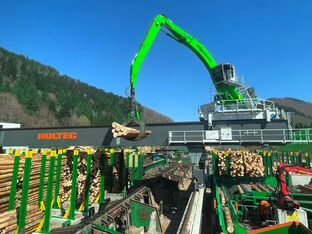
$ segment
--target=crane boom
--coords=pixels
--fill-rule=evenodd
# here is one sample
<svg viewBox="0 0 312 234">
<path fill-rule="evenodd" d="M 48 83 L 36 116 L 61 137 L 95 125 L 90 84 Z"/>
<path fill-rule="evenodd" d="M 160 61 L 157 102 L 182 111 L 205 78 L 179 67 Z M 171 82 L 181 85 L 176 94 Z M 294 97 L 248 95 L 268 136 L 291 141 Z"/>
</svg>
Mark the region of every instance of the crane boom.
<svg viewBox="0 0 312 234">
<path fill-rule="evenodd" d="M 197 39 L 193 37 L 177 26 L 170 20 L 166 16 L 162 15 L 158 15 L 152 22 L 150 27 L 146 34 L 144 39 L 132 62 L 130 72 L 130 78 L 131 88 L 133 91 L 133 96 L 138 74 L 140 67 L 157 35 L 163 26 L 168 29 L 171 34 L 167 33 L 166 34 L 189 48 L 198 56 L 209 72 L 218 93 L 222 95 L 222 100 L 230 100 L 243 99 L 242 97 L 236 88 L 240 84 L 236 82 L 233 82 L 233 78 L 235 78 L 234 67 L 228 64 L 221 64 L 221 70 L 211 55 L 208 51 Z"/>
<path fill-rule="evenodd" d="M 139 69 L 157 35 L 163 26 L 168 29 L 170 33 L 165 34 L 183 44 L 189 48 L 198 56 L 209 72 L 218 94 L 216 97 L 224 103 L 227 103 L 237 99 L 244 100 L 242 96 L 236 88 L 242 85 L 236 81 L 235 70 L 233 65 L 229 64 L 217 64 L 206 48 L 196 39 L 177 26 L 163 14 L 156 16 L 147 32 L 143 41 L 131 64 L 130 73 L 130 85 L 131 91 L 129 105 L 128 121 L 124 123 L 127 127 L 133 124 L 139 125 L 141 129 L 139 136 L 133 140 L 139 140 L 144 136 L 145 128 L 145 124 L 140 118 L 137 104 L 135 98 L 135 90 Z"/>
</svg>

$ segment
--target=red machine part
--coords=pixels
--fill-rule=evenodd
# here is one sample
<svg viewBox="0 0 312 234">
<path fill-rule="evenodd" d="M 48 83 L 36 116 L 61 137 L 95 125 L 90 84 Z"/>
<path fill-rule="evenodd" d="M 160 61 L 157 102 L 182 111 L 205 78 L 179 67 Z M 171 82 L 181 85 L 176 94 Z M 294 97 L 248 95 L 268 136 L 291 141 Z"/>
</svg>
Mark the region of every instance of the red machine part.
<svg viewBox="0 0 312 234">
<path fill-rule="evenodd" d="M 312 175 L 312 170 L 307 169 L 287 164 L 281 164 L 277 166 L 276 178 L 278 182 L 279 191 L 277 194 L 277 201 L 280 207 L 284 209 L 292 209 L 297 208 L 297 210 L 300 206 L 300 204 L 295 201 L 292 200 L 287 189 L 287 187 L 284 175 L 286 171 L 287 175 L 290 172 L 305 174 L 309 174 Z"/>
</svg>

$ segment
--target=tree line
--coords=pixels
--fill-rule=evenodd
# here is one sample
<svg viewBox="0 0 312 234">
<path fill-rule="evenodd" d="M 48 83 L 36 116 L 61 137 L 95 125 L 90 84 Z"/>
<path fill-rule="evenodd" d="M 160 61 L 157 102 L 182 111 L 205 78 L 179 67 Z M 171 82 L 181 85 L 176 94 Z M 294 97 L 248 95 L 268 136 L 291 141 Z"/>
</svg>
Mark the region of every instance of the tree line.
<svg viewBox="0 0 312 234">
<path fill-rule="evenodd" d="M 109 124 L 114 121 L 122 122 L 127 115 L 128 105 L 127 99 L 88 85 L 80 81 L 61 74 L 55 69 L 49 66 L 44 65 L 27 57 L 10 52 L 0 47 L 0 92 L 8 92 L 14 94 L 18 100 L 26 109 L 29 114 L 34 115 L 38 112 L 43 105 L 47 106 L 50 112 L 54 114 L 59 121 L 70 118 L 74 114 L 79 117 L 83 116 L 87 118 L 91 125 L 98 125 Z"/>
</svg>

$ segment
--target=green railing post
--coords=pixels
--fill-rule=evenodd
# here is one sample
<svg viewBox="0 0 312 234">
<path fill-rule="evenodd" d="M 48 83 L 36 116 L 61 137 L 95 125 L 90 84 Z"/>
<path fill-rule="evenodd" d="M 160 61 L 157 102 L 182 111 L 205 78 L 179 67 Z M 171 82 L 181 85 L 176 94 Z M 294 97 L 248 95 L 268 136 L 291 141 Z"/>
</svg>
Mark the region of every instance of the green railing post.
<svg viewBox="0 0 312 234">
<path fill-rule="evenodd" d="M 166 155 L 165 160 L 165 167 L 169 166 L 168 165 L 168 157 Z"/>
<path fill-rule="evenodd" d="M 74 220 L 75 218 L 75 214 L 76 198 L 77 182 L 78 164 L 78 158 L 79 152 L 78 150 L 74 150 L 73 162 L 72 179 L 71 196 L 70 202 L 70 206 L 69 219 Z"/>
<path fill-rule="evenodd" d="M 270 176 L 273 176 L 273 171 L 272 162 L 273 160 L 272 159 L 273 157 L 271 152 L 269 152 L 268 154 L 267 161 L 268 159 L 268 163 L 270 174 Z"/>
<path fill-rule="evenodd" d="M 128 190 L 129 180 L 130 180 L 129 177 L 129 153 L 130 155 L 129 150 L 128 148 L 126 151 L 126 178 L 127 186 L 126 184 Z"/>
<path fill-rule="evenodd" d="M 295 164 L 293 152 L 290 152 L 291 156 L 291 165 L 294 166 L 295 166 Z"/>
<path fill-rule="evenodd" d="M 287 152 L 286 153 L 286 163 L 289 164 L 290 164 L 290 158 L 289 154 L 291 153 Z"/>
<path fill-rule="evenodd" d="M 101 165 L 100 172 L 101 172 L 100 183 L 100 194 L 99 203 L 104 203 L 105 184 L 105 172 L 106 156 L 106 152 L 104 151 L 101 155 L 100 161 Z"/>
<path fill-rule="evenodd" d="M 305 156 L 306 161 L 307 169 L 310 169 L 310 162 L 309 153 L 306 153 Z"/>
<path fill-rule="evenodd" d="M 86 177 L 86 181 L 85 202 L 85 206 L 84 208 L 86 212 L 89 212 L 89 199 L 90 193 L 91 177 L 91 173 L 92 156 L 92 150 L 90 149 L 88 149 L 86 150 L 87 154 L 87 160 Z"/>
<path fill-rule="evenodd" d="M 59 196 L 60 185 L 61 173 L 62 159 L 62 155 L 63 153 L 61 149 L 58 150 L 57 165 L 56 178 L 55 182 L 55 186 L 54 201 L 53 208 L 59 208 L 61 207 L 58 207 L 58 203 L 57 200 Z"/>
<path fill-rule="evenodd" d="M 230 168 L 229 163 L 229 154 L 227 153 L 225 154 L 226 164 L 226 175 L 230 175 L 229 168 L 230 170 L 229 166 Z"/>
<path fill-rule="evenodd" d="M 32 156 L 32 152 L 30 151 L 31 152 L 27 152 L 25 159 L 25 164 L 23 178 L 22 191 L 21 198 L 21 202 L 20 206 L 19 215 L 18 225 L 17 232 L 20 233 L 22 229 L 24 229 L 25 228 L 27 211 L 28 193 L 29 188 L 29 184 L 31 169 Z"/>
<path fill-rule="evenodd" d="M 109 192 L 112 193 L 113 189 L 113 173 L 114 157 L 114 149 L 111 149 L 110 152 L 110 156 L 109 171 Z"/>
<path fill-rule="evenodd" d="M 15 202 L 16 190 L 18 174 L 20 161 L 20 150 L 17 150 L 15 151 L 14 164 L 12 178 L 10 192 L 9 203 L 8 210 L 13 210 L 14 208 Z"/>
<path fill-rule="evenodd" d="M 41 201 L 43 201 L 44 183 L 46 170 L 46 162 L 47 154 L 47 150 L 43 149 L 42 152 L 41 163 L 40 172 L 39 189 L 38 196 L 38 200 L 37 204 L 40 208 L 40 206 Z"/>
<path fill-rule="evenodd" d="M 266 152 L 263 152 L 263 161 L 265 172 L 265 177 L 268 177 L 268 170 L 267 159 Z"/>
<path fill-rule="evenodd" d="M 131 181 L 131 186 L 135 185 L 134 184 L 135 172 L 135 154 L 133 151 L 132 156 L 132 166 Z"/>
<path fill-rule="evenodd" d="M 49 171 L 48 178 L 47 191 L 45 207 L 45 211 L 43 228 L 43 232 L 48 233 L 49 233 L 50 229 L 50 224 L 51 208 L 52 196 L 53 191 L 54 175 L 55 163 L 56 151 L 54 150 L 53 149 L 50 153 L 50 158 Z"/>
<path fill-rule="evenodd" d="M 138 152 L 137 157 L 137 180 L 141 180 L 141 166 L 142 168 L 141 161 L 141 156 L 140 152 Z"/>
</svg>

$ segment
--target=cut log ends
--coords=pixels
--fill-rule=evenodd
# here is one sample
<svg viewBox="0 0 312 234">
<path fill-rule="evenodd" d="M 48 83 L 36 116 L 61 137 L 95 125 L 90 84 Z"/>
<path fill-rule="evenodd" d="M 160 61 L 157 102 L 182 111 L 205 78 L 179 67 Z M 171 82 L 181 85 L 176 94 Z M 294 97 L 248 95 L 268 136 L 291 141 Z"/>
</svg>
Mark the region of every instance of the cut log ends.
<svg viewBox="0 0 312 234">
<path fill-rule="evenodd" d="M 130 140 L 131 140 L 137 137 L 140 133 L 140 131 L 136 129 L 124 126 L 116 122 L 113 122 L 112 125 L 113 130 L 112 128 L 113 137 L 115 138 L 119 137 L 124 138 Z M 146 130 L 143 135 L 142 138 L 146 138 L 147 137 L 152 133 L 150 130 Z"/>
</svg>

